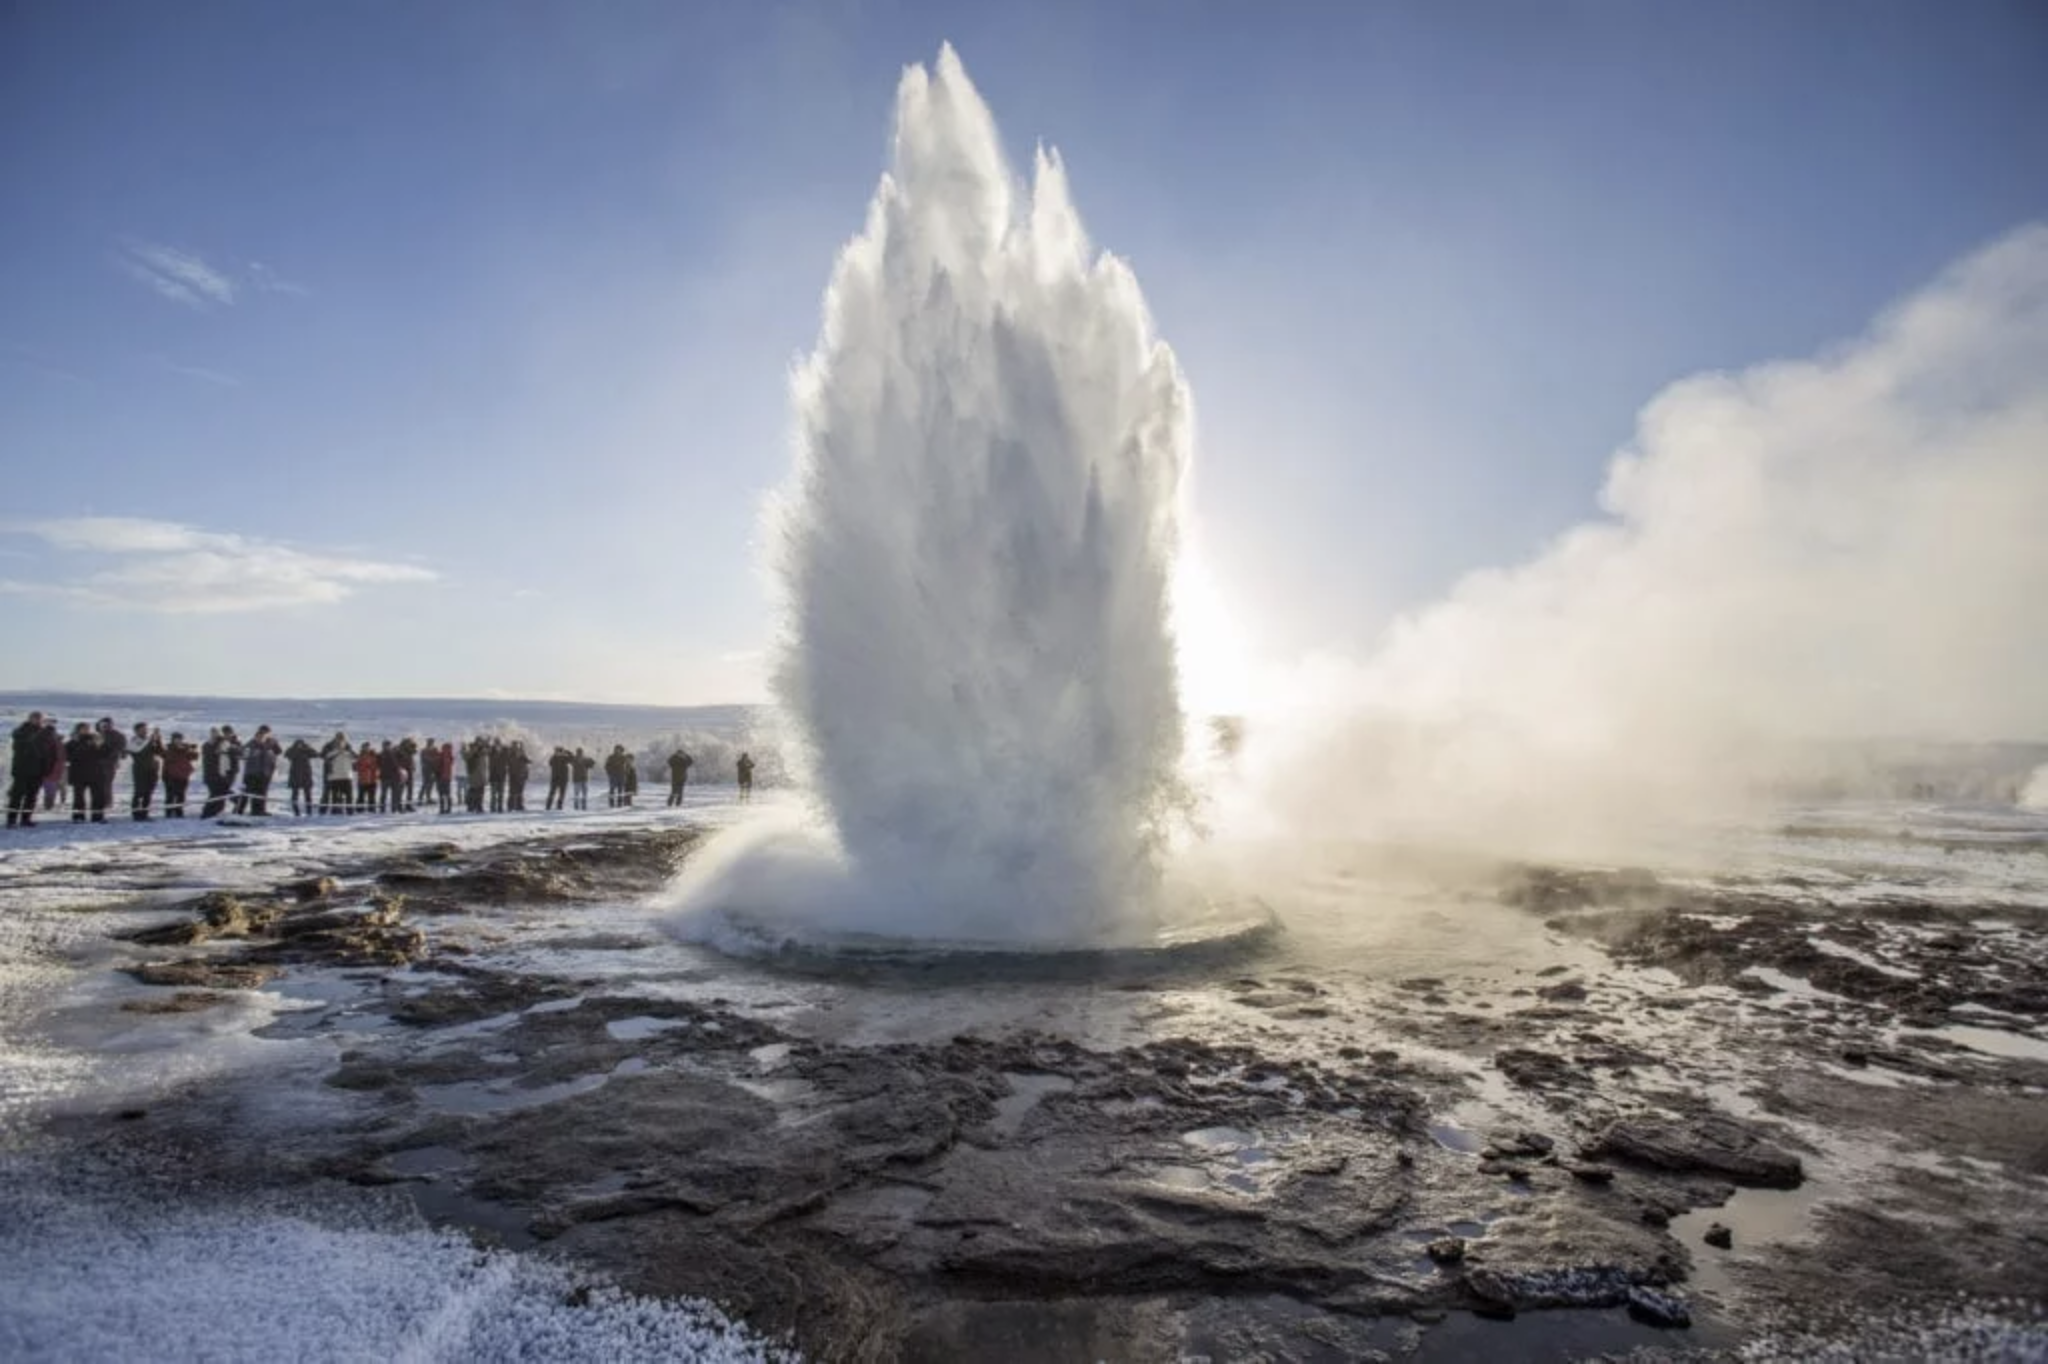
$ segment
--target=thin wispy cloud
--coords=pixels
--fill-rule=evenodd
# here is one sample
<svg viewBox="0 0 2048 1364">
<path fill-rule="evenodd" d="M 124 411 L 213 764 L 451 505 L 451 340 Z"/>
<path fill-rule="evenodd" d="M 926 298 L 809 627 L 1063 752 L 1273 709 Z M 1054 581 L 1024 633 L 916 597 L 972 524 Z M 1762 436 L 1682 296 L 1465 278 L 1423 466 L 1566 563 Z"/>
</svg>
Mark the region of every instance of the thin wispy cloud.
<svg viewBox="0 0 2048 1364">
<path fill-rule="evenodd" d="M 302 297 L 310 295 L 311 290 L 299 282 L 286 278 L 265 263 L 253 260 L 247 267 L 248 278 L 252 286 L 262 292 Z"/>
<path fill-rule="evenodd" d="M 144 242 L 129 242 L 122 245 L 115 259 L 126 272 L 164 298 L 195 308 L 234 304 L 238 290 L 237 282 L 195 253 L 166 245 Z"/>
<path fill-rule="evenodd" d="M 234 305 L 248 293 L 307 297 L 312 292 L 307 286 L 280 273 L 267 263 L 252 260 L 240 269 L 215 265 L 198 253 L 169 245 L 130 239 L 119 244 L 114 259 L 119 268 L 159 296 L 195 309 Z"/>
<path fill-rule="evenodd" d="M 39 581 L 0 578 L 0 593 L 46 597 L 92 606 L 181 614 L 216 614 L 320 605 L 343 601 L 364 587 L 433 582 L 439 575 L 425 567 L 302 549 L 279 542 L 145 518 L 85 517 L 14 523 L 0 527 L 5 533 L 36 538 L 51 550 L 109 561 L 78 576 Z"/>
</svg>

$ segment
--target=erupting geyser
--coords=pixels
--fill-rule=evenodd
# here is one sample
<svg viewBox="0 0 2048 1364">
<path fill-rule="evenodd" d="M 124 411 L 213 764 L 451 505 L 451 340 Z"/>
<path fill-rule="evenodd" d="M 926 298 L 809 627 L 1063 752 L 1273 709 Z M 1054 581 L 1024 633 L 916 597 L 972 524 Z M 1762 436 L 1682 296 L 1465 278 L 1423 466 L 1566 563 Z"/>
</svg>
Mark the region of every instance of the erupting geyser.
<svg viewBox="0 0 2048 1364">
<path fill-rule="evenodd" d="M 779 918 L 795 907 L 819 928 L 986 942 L 1083 943 L 1123 938 L 1154 912 L 1165 829 L 1179 803 L 1183 731 L 1170 607 L 1180 483 L 1190 455 L 1191 403 L 1171 351 L 1156 338 L 1135 279 L 1122 261 L 1091 251 L 1056 154 L 1039 151 L 1028 190 L 1010 171 L 992 117 L 949 47 L 931 70 L 907 69 L 898 92 L 892 166 L 877 188 L 864 229 L 841 253 L 826 296 L 821 339 L 793 382 L 799 463 L 773 514 L 772 561 L 788 622 L 773 684 L 801 766 L 837 837 L 834 891 L 798 877 L 748 881 L 741 908 Z"/>
</svg>

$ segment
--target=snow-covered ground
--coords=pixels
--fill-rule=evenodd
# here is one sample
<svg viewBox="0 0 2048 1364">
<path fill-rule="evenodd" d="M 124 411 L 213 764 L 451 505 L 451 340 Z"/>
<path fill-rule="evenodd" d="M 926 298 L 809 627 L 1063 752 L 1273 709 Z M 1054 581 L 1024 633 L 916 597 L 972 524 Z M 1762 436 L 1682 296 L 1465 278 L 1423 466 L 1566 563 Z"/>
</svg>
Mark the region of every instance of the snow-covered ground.
<svg viewBox="0 0 2048 1364">
<path fill-rule="evenodd" d="M 633 1300 L 532 1253 L 477 1250 L 461 1237 L 430 1229 L 409 1204 L 342 1191 L 162 1205 L 138 1200 L 134 1189 L 156 1185 L 58 1153 L 37 1131 L 52 1116 L 146 1106 L 158 1095 L 201 1079 L 264 1074 L 278 1083 L 239 1087 L 265 1105 L 250 1117 L 285 1128 L 345 1120 L 343 1098 L 317 1085 L 317 1073 L 333 1064 L 334 1037 L 262 1036 L 280 1017 L 316 1005 L 295 981 L 233 994 L 226 1004 L 191 1014 L 127 1014 L 120 1006 L 151 991 L 108 969 L 124 951 L 111 935 L 149 922 L 153 910 L 210 889 L 259 888 L 296 876 L 333 875 L 426 844 L 472 848 L 598 829 L 725 823 L 740 811 L 726 791 L 669 811 L 656 800 L 628 809 L 471 816 L 406 815 L 44 826 L 0 841 L 0 1227 L 0 1360 L 198 1359 L 237 1360 L 766 1360 L 779 1352 L 701 1303 Z"/>
</svg>

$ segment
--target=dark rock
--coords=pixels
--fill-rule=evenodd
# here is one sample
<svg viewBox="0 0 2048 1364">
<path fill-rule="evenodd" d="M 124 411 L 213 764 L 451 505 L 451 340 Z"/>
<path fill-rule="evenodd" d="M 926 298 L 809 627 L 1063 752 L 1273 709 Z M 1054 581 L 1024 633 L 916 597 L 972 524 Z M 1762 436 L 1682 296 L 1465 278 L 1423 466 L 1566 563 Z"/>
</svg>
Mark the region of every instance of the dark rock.
<svg viewBox="0 0 2048 1364">
<path fill-rule="evenodd" d="M 1630 1316 L 1651 1325 L 1666 1328 L 1685 1328 L 1692 1324 L 1688 1305 L 1677 1296 L 1639 1285 L 1629 1288 L 1627 1296 L 1627 1305 Z"/>
<path fill-rule="evenodd" d="M 339 884 L 333 877 L 322 875 L 286 883 L 281 889 L 298 901 L 303 902 L 328 899 L 334 896 L 339 889 Z"/>
<path fill-rule="evenodd" d="M 1679 1173 L 1705 1172 L 1720 1175 L 1740 1185 L 1793 1189 L 1803 1183 L 1803 1166 L 1798 1158 L 1765 1140 L 1760 1134 L 1736 1120 L 1716 1113 L 1688 1119 L 1647 1117 L 1621 1119 L 1609 1125 L 1588 1149 L 1588 1154 L 1640 1164 Z"/>
<path fill-rule="evenodd" d="M 1431 1260 L 1439 1264 L 1446 1265 L 1459 1263 L 1465 1258 L 1466 1244 L 1462 1238 L 1453 1236 L 1436 1239 L 1426 1245 L 1425 1252 Z"/>
<path fill-rule="evenodd" d="M 1574 979 L 1539 988 L 1537 992 L 1539 997 L 1553 1001 L 1580 1001 L 1587 997 L 1587 989 L 1583 983 Z"/>
<path fill-rule="evenodd" d="M 167 999 L 155 997 L 126 1001 L 121 1005 L 122 1011 L 147 1014 L 170 1014 L 196 1012 L 219 1004 L 229 999 L 226 994 L 209 990 L 179 990 Z"/>
<path fill-rule="evenodd" d="M 183 987 L 199 990 L 242 990 L 257 989 L 278 974 L 278 968 L 196 959 L 147 963 L 123 969 L 144 984 Z"/>
<path fill-rule="evenodd" d="M 1585 1183 L 1597 1185 L 1606 1185 L 1611 1183 L 1614 1177 L 1614 1171 L 1608 1167 L 1585 1162 L 1573 1161 L 1565 1164 L 1564 1168 L 1575 1178 Z"/>
<path fill-rule="evenodd" d="M 1590 1086 L 1592 1078 L 1564 1057 L 1555 1054 L 1529 1048 L 1510 1048 L 1495 1054 L 1494 1064 L 1513 1083 L 1530 1089 L 1581 1088 Z"/>
<path fill-rule="evenodd" d="M 1724 1225 L 1717 1222 L 1710 1225 L 1704 1236 L 1704 1242 L 1708 1245 L 1723 1249 L 1732 1248 L 1732 1231 Z"/>
</svg>

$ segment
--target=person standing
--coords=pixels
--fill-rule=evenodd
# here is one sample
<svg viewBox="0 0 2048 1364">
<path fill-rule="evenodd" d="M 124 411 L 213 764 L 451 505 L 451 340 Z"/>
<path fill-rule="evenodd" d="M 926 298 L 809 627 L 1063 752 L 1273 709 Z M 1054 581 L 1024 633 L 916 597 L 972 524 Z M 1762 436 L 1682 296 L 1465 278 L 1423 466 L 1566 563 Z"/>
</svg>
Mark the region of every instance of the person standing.
<svg viewBox="0 0 2048 1364">
<path fill-rule="evenodd" d="M 549 782 L 543 810 L 553 811 L 564 808 L 566 803 L 572 760 L 567 749 L 557 744 L 548 758 Z"/>
<path fill-rule="evenodd" d="M 174 732 L 165 749 L 162 768 L 165 797 L 164 815 L 168 819 L 181 819 L 185 817 L 186 794 L 199 755 L 197 749 L 185 739 L 181 732 Z"/>
<path fill-rule="evenodd" d="M 607 808 L 619 808 L 624 805 L 625 785 L 625 769 L 628 762 L 623 745 L 616 745 L 605 761 L 604 768 L 608 781 Z"/>
<path fill-rule="evenodd" d="M 486 798 L 489 749 L 487 739 L 476 735 L 467 746 L 463 753 L 466 786 L 465 807 L 469 813 L 484 813 Z"/>
<path fill-rule="evenodd" d="M 37 798 L 47 778 L 61 760 L 61 747 L 52 742 L 53 735 L 42 712 L 32 712 L 11 733 L 10 786 L 7 799 L 6 827 L 33 828 Z"/>
<path fill-rule="evenodd" d="M 439 812 L 445 816 L 453 811 L 451 794 L 456 762 L 453 741 L 443 741 L 435 759 L 436 765 L 435 769 L 438 788 Z"/>
<path fill-rule="evenodd" d="M 113 804 L 113 786 L 127 752 L 127 740 L 111 717 L 102 717 L 94 728 L 101 745 L 98 764 L 96 768 L 96 787 L 93 794 L 94 808 L 100 822 L 104 821 L 104 814 Z"/>
<path fill-rule="evenodd" d="M 296 817 L 312 816 L 315 808 L 313 767 L 320 754 L 301 736 L 284 750 L 283 756 L 287 767 L 288 786 L 291 812 Z"/>
<path fill-rule="evenodd" d="M 66 757 L 64 736 L 56 718 L 48 717 L 45 721 L 46 748 L 54 755 L 53 763 L 45 775 L 42 790 L 42 807 L 45 812 L 53 810 L 59 801 L 65 782 Z"/>
<path fill-rule="evenodd" d="M 353 804 L 353 779 L 355 752 L 344 732 L 338 731 L 321 750 L 324 779 L 321 808 L 322 814 L 347 815 Z"/>
<path fill-rule="evenodd" d="M 134 739 L 129 749 L 131 764 L 131 818 L 141 823 L 151 819 L 150 810 L 161 775 L 165 748 L 160 732 L 152 729 L 142 722 L 137 722 L 133 728 Z"/>
<path fill-rule="evenodd" d="M 412 813 L 416 808 L 416 789 L 419 745 L 412 737 L 406 736 L 396 746 L 399 780 L 396 807 L 401 813 Z"/>
<path fill-rule="evenodd" d="M 748 752 L 743 751 L 736 763 L 739 803 L 749 803 L 751 799 L 755 763 Z"/>
<path fill-rule="evenodd" d="M 379 775 L 382 767 L 380 751 L 372 741 L 366 741 L 357 752 L 355 764 L 355 808 L 358 813 L 374 813 L 377 808 Z"/>
<path fill-rule="evenodd" d="M 242 796 L 238 799 L 237 812 L 258 816 L 268 816 L 268 790 L 274 778 L 281 751 L 280 746 L 268 725 L 260 725 L 245 750 L 242 783 Z"/>
<path fill-rule="evenodd" d="M 486 769 L 489 786 L 489 809 L 491 813 L 502 813 L 505 808 L 505 793 L 508 771 L 509 752 L 506 745 L 499 739 L 493 737 L 489 742 L 486 754 Z"/>
<path fill-rule="evenodd" d="M 571 767 L 575 810 L 588 810 L 589 778 L 597 764 L 596 760 L 579 747 L 574 750 L 571 760 Z"/>
<path fill-rule="evenodd" d="M 207 739 L 200 745 L 200 774 L 207 796 L 200 813 L 200 819 L 215 819 L 226 811 L 228 802 L 227 794 L 232 780 L 229 755 L 229 741 L 221 728 L 211 728 Z"/>
<path fill-rule="evenodd" d="M 509 746 L 506 758 L 507 786 L 507 809 L 516 812 L 525 812 L 524 795 L 530 778 L 531 760 L 525 749 L 522 741 L 514 741 Z"/>
<path fill-rule="evenodd" d="M 378 752 L 378 771 L 380 783 L 380 800 L 377 808 L 386 813 L 400 813 L 403 807 L 402 792 L 403 774 L 398 747 L 391 740 L 384 740 Z"/>
<path fill-rule="evenodd" d="M 104 823 L 105 807 L 98 800 L 100 790 L 99 765 L 104 746 L 98 733 L 87 722 L 81 721 L 75 725 L 71 736 L 65 743 L 66 773 L 72 792 L 72 823 L 86 822 L 90 805 L 92 822 Z"/>
<path fill-rule="evenodd" d="M 667 803 L 670 808 L 683 806 L 688 772 L 694 760 L 687 752 L 680 749 L 668 758 L 668 764 L 671 774 L 671 788 Z"/>
</svg>

